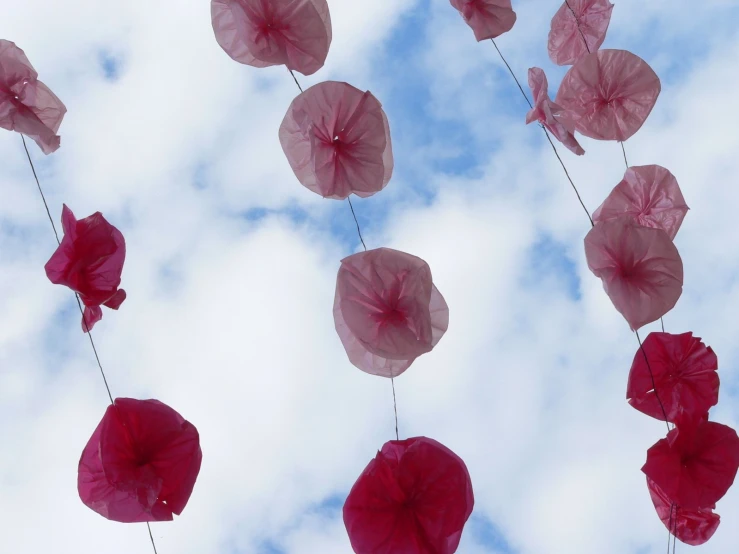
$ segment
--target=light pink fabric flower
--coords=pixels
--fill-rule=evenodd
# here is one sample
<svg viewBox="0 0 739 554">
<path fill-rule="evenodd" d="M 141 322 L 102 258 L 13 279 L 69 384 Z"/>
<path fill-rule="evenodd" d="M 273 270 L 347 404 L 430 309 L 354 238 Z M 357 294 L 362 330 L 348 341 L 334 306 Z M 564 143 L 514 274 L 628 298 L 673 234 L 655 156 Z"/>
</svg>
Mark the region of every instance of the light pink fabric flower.
<svg viewBox="0 0 739 554">
<path fill-rule="evenodd" d="M 593 221 L 598 222 L 628 215 L 641 225 L 665 230 L 671 239 L 674 239 L 689 208 L 686 204 L 677 181 L 673 174 L 663 167 L 656 165 L 630 167 L 626 172 L 623 179 L 613 190 L 603 203 L 593 214 Z"/>
<path fill-rule="evenodd" d="M 574 124 L 569 118 L 566 111 L 550 99 L 548 92 L 548 83 L 546 75 L 542 69 L 534 67 L 529 69 L 528 78 L 534 101 L 534 108 L 529 111 L 526 118 L 527 125 L 537 120 L 558 139 L 564 146 L 577 155 L 583 155 L 585 152 L 576 139 L 570 129 L 574 128 Z"/>
<path fill-rule="evenodd" d="M 548 39 L 549 58 L 557 65 L 571 65 L 588 53 L 597 51 L 604 42 L 614 6 L 609 0 L 567 0 L 556 13 L 551 22 L 551 27 Z"/>
<path fill-rule="evenodd" d="M 595 224 L 584 240 L 587 263 L 591 271 L 602 280 L 604 289 L 616 308 L 626 319 L 632 330 L 637 330 L 644 325 L 657 320 L 674 307 L 682 292 L 683 280 L 683 264 L 677 249 L 665 231 L 637 225 L 631 218 L 624 217 Z"/>
<path fill-rule="evenodd" d="M 555 101 L 571 115 L 575 125 L 575 129 L 584 135 L 595 139 L 625 141 L 639 130 L 651 112 L 661 91 L 660 79 L 647 63 L 636 55 L 624 50 L 600 50 L 580 58 L 564 77 L 556 97 Z"/>
<path fill-rule="evenodd" d="M 296 97 L 290 106 L 279 130 L 279 139 L 286 156 L 298 180 L 309 189 L 325 198 L 344 199 L 353 193 L 361 197 L 368 197 L 382 190 L 390 180 L 393 170 L 393 154 L 388 121 L 379 101 L 369 92 L 363 92 L 344 82 L 327 81 L 311 87 Z"/>
<path fill-rule="evenodd" d="M 450 0 L 451 5 L 460 12 L 467 24 L 471 27 L 478 42 L 495 38 L 511 30 L 516 22 L 516 15 L 512 8 L 511 0 Z"/>
<path fill-rule="evenodd" d="M 326 0 L 212 0 L 211 5 L 212 24 L 218 44 L 235 60 L 244 64 L 259 68 L 282 64 L 305 75 L 312 75 L 324 65 L 332 38 L 332 31 L 329 10 Z"/>
<path fill-rule="evenodd" d="M 45 154 L 50 154 L 60 147 L 60 138 L 57 134 L 67 109 L 47 86 L 37 79 L 38 75 L 21 49 L 12 42 L 0 39 L 0 127 L 12 131 L 19 132 L 34 140 Z"/>
<path fill-rule="evenodd" d="M 385 377 L 396 377 L 405 371 L 417 357 L 432 350 L 448 328 L 449 312 L 447 304 L 432 282 L 431 272 L 428 264 L 419 258 L 402 252 L 386 248 L 379 248 L 347 257 L 342 262 L 337 278 L 334 312 L 336 330 L 353 365 L 368 373 Z"/>
</svg>

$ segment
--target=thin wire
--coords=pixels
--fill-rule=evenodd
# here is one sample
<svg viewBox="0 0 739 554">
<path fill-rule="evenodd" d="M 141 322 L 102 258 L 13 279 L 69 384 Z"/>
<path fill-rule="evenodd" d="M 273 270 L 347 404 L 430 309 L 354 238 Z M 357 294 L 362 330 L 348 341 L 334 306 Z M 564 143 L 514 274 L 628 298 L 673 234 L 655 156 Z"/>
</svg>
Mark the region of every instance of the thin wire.
<svg viewBox="0 0 739 554">
<path fill-rule="evenodd" d="M 647 365 L 651 380 L 654 392 L 659 405 L 664 417 L 668 432 L 669 434 L 670 430 L 667 413 L 661 400 L 658 393 L 653 373 L 645 350 L 639 335 L 638 331 L 635 331 L 636 336 L 639 344 L 640 349 Z"/>
<path fill-rule="evenodd" d="M 56 240 L 58 245 L 60 244 L 60 240 L 52 217 L 46 200 L 43 192 L 33 163 L 30 155 L 23 133 L 21 136 L 25 152 L 33 173 L 36 183 L 44 204 L 49 220 L 51 223 Z"/>
<path fill-rule="evenodd" d="M 592 226 L 594 226 L 594 223 L 590 213 L 586 207 L 578 190 L 557 150 L 557 149 L 548 132 L 544 126 L 540 125 L 546 136 L 548 141 L 561 165 L 569 182 L 575 193 Z M 501 59 L 508 69 L 508 70 L 529 106 L 533 109 L 533 106 L 512 69 L 495 42 L 494 39 L 490 39 Z"/>
<path fill-rule="evenodd" d="M 533 109 L 533 106 L 520 83 L 516 77 L 510 66 L 502 54 L 500 50 L 494 40 L 495 39 L 490 39 L 502 60 L 508 69 L 510 73 L 529 106 L 529 107 Z"/>
<path fill-rule="evenodd" d="M 356 226 L 359 238 L 365 251 L 367 251 L 366 245 L 363 239 L 359 223 L 355 212 L 350 198 L 347 198 Z M 292 69 L 287 68 L 294 81 L 301 93 L 304 92 Z"/>
<path fill-rule="evenodd" d="M 666 412 L 658 393 L 655 381 L 649 361 L 640 338 L 638 332 L 635 332 L 638 340 L 640 349 L 647 364 L 656 398 L 663 414 L 668 432 L 670 432 L 670 427 Z M 590 50 L 581 28 L 580 23 L 573 9 L 569 4 L 568 0 L 565 0 L 566 5 L 571 11 L 587 51 L 590 53 Z M 671 532 L 672 522 L 672 513 L 675 506 L 673 502 L 670 509 L 670 523 L 668 526 L 668 545 L 667 554 L 669 554 L 669 549 L 670 535 L 676 535 L 677 521 L 677 512 L 675 515 L 675 534 Z M 620 141 L 624 161 L 627 169 L 629 168 L 629 164 L 625 150 L 624 142 Z M 662 332 L 665 332 L 664 320 L 662 316 L 660 320 Z M 673 554 L 675 551 L 675 538 L 673 541 Z M 591 217 L 591 226 L 593 222 Z"/>
<path fill-rule="evenodd" d="M 85 318 L 79 295 L 75 292 L 75 296 L 78 307 L 82 316 L 83 323 L 92 347 L 101 375 L 103 379 L 110 402 L 114 404 L 113 397 L 105 374 L 91 333 Z M 61 243 L 46 199 L 42 189 L 24 137 L 21 133 L 22 142 L 40 194 L 55 236 L 58 245 Z"/>
<path fill-rule="evenodd" d="M 82 307 L 79 295 L 75 292 L 75 296 L 78 306 L 83 317 L 83 322 L 99 368 L 101 375 L 103 379 L 108 396 L 111 404 L 114 405 L 113 397 L 105 374 L 102 365 L 90 330 L 84 316 L 84 311 Z"/>
<path fill-rule="evenodd" d="M 569 174 L 569 173 L 546 129 L 543 125 L 540 125 L 544 131 L 548 140 L 554 151 L 572 187 L 592 226 L 594 226 L 594 222 Z M 656 398 L 658 402 L 664 417 L 668 432 L 670 432 L 670 428 L 667 416 L 666 411 L 659 396 L 650 364 L 638 333 L 635 331 L 640 349 L 647 364 Z M 493 39 L 490 39 L 496 50 L 509 71 L 530 108 L 534 109 L 524 90 L 511 68 Z M 564 1 L 570 10 L 576 22 L 578 30 L 589 54 L 590 50 L 575 13 L 567 0 Z M 671 504 L 670 515 L 670 523 L 668 527 L 668 547 L 667 554 L 669 554 L 669 548 L 670 536 L 674 534 L 671 532 L 672 522 L 672 512 L 675 505 Z M 629 164 L 627 158 L 623 141 L 620 141 L 621 146 L 626 167 L 629 168 Z M 660 318 L 662 331 L 665 332 L 664 322 L 663 318 Z M 673 554 L 675 554 L 676 539 L 673 539 Z M 677 514 L 675 520 L 675 535 L 677 526 Z"/>
<path fill-rule="evenodd" d="M 620 144 L 622 149 L 624 161 L 627 168 L 628 169 L 629 168 L 629 164 L 627 158 L 623 141 L 621 141 Z"/>
<path fill-rule="evenodd" d="M 367 247 L 362 235 L 360 225 L 350 198 L 348 196 L 347 199 L 356 227 L 359 238 L 364 250 L 367 251 Z M 393 402 L 395 425 L 396 440 L 399 440 L 397 405 L 396 395 L 394 383 L 394 378 L 391 378 L 392 391 L 393 395 Z M 295 83 L 301 92 L 302 93 L 304 92 L 295 75 L 292 70 L 288 69 Z"/>
<path fill-rule="evenodd" d="M 589 211 L 586 207 L 581 197 L 579 192 L 570 176 L 568 171 L 558 152 L 556 147 L 551 139 L 549 134 L 547 130 L 542 126 L 546 136 L 552 148 L 564 171 L 566 176 L 572 187 L 576 195 L 579 202 L 586 214 L 590 222 L 591 226 L 595 227 L 594 226 L 594 222 L 591 215 Z"/>
<path fill-rule="evenodd" d="M 75 292 L 75 298 L 91 345 L 111 404 L 115 406 L 112 394 L 105 374 L 94 342 L 93 337 L 86 320 L 84 316 L 84 310 L 78 294 Z M 55 236 L 58 245 L 61 243 L 46 199 L 41 186 L 24 137 L 21 133 L 22 142 L 40 194 Z M 158 554 L 149 523 L 147 521 L 147 526 L 154 554 Z"/>
<path fill-rule="evenodd" d="M 291 69 L 288 68 L 288 70 L 292 77 L 294 81 L 298 87 L 301 93 L 303 93 L 304 92 L 296 77 L 294 73 Z"/>
<path fill-rule="evenodd" d="M 580 26 L 580 23 L 574 10 L 570 5 L 568 1 L 569 0 L 565 0 L 565 2 L 567 6 L 570 10 L 576 23 L 579 32 L 583 40 L 588 53 L 591 53 L 585 37 Z"/>
<path fill-rule="evenodd" d="M 667 554 L 670 554 L 670 543 L 672 536 L 673 519 L 673 515 L 674 503 L 672 503 L 670 509 L 670 513 L 668 527 L 668 535 Z"/>
<path fill-rule="evenodd" d="M 395 417 L 395 426 L 396 440 L 399 440 L 398 422 L 397 407 L 396 396 L 394 384 L 394 377 L 391 377 L 391 382 L 393 394 L 394 413 Z"/>
<path fill-rule="evenodd" d="M 365 243 L 363 239 L 359 223 L 355 212 L 350 198 L 347 198 L 356 226 L 359 238 L 362 244 L 365 251 L 367 251 L 367 248 Z"/>
<path fill-rule="evenodd" d="M 154 552 L 154 554 L 158 554 L 156 547 L 151 529 L 149 522 L 146 522 L 147 528 L 149 533 L 150 539 Z"/>
</svg>

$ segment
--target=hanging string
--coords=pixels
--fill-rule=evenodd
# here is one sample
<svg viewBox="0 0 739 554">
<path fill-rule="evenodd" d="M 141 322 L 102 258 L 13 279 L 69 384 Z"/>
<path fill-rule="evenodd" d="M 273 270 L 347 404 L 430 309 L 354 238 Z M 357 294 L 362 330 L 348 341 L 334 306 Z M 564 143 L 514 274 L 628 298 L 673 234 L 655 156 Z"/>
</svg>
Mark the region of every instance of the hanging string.
<svg viewBox="0 0 739 554">
<path fill-rule="evenodd" d="M 75 291 L 75 296 L 87 333 L 91 345 L 111 404 L 114 404 L 113 398 L 93 338 L 84 315 L 84 311 L 78 294 Z M 55 236 L 58 245 L 60 245 L 60 240 L 46 199 L 42 189 L 26 143 L 24 135 L 21 134 L 24 149 L 40 194 Z"/>
<path fill-rule="evenodd" d="M 624 161 L 627 169 L 629 169 L 629 164 L 627 158 L 623 141 L 620 141 L 620 143 L 623 154 Z"/>
<path fill-rule="evenodd" d="M 394 382 L 394 377 L 391 377 L 391 382 L 393 394 L 393 403 L 395 419 L 395 428 L 396 440 L 399 440 L 398 422 L 397 407 L 396 396 Z"/>
<path fill-rule="evenodd" d="M 594 226 L 594 222 L 577 189 L 546 128 L 540 124 L 559 162 L 579 201 L 589 220 L 592 228 Z M 666 426 L 669 434 L 670 428 L 667 418 L 666 411 L 657 391 L 655 379 L 647 356 L 637 331 L 636 334 L 640 349 L 647 364 L 655 395 L 665 419 Z M 533 108 L 532 104 L 512 69 L 493 39 L 490 40 L 493 44 L 501 59 L 507 68 L 530 108 Z M 620 142 L 627 169 L 629 167 L 623 142 Z M 590 51 L 578 21 L 577 25 L 584 42 L 587 50 Z M 568 7 L 577 21 L 574 11 L 567 1 L 565 0 Z M 668 525 L 668 554 L 669 554 L 669 543 L 671 532 Z M 664 319 L 660 318 L 663 333 L 664 331 Z M 675 550 L 675 544 L 673 541 L 673 554 Z M 671 510 L 671 514 L 674 506 L 672 503 Z"/>
<path fill-rule="evenodd" d="M 365 251 L 367 251 L 367 248 L 362 236 L 361 231 L 357 217 L 352 204 L 351 200 L 348 196 L 347 199 L 355 222 L 359 238 Z"/>
<path fill-rule="evenodd" d="M 570 175 L 559 153 L 546 128 L 540 124 L 540 126 L 544 132 L 570 184 L 576 195 L 579 202 L 586 214 L 592 226 L 594 226 L 594 223 L 590 213 L 584 203 L 581 196 Z M 510 74 L 514 80 L 529 107 L 533 109 L 533 106 L 518 79 L 497 45 L 494 39 L 490 39 L 501 59 L 507 68 Z"/>
<path fill-rule="evenodd" d="M 550 144 L 552 147 L 576 195 L 592 226 L 594 226 L 594 222 L 568 172 L 557 150 L 546 129 L 543 125 L 540 125 L 544 131 Z M 655 381 L 650 364 L 643 347 L 637 331 L 636 333 L 637 339 L 641 350 L 645 358 L 652 382 L 656 398 L 664 415 L 668 431 L 670 431 L 669 422 L 668 424 L 666 411 L 658 394 Z M 512 69 L 493 39 L 491 41 L 525 99 L 528 105 L 533 108 L 532 104 Z M 665 324 L 662 320 L 663 330 Z M 567 4 L 571 11 L 573 9 Z M 623 150 L 623 143 L 621 143 L 622 148 Z M 625 148 L 624 151 L 624 159 L 625 157 Z"/>
<path fill-rule="evenodd" d="M 637 331 L 635 331 L 640 349 L 646 361 L 656 398 L 663 414 L 668 432 L 671 430 L 664 407 L 658 394 L 655 381 L 649 361 Z M 677 506 L 671 502 L 670 513 L 670 522 L 668 526 L 668 543 L 667 554 L 669 554 L 671 535 L 673 542 L 673 554 L 675 553 L 676 543 L 677 521 Z M 580 25 L 580 23 L 573 9 L 570 5 L 568 0 L 565 0 L 566 5 L 570 9 L 581 37 L 588 53 L 591 53 L 589 46 Z M 625 149 L 624 141 L 619 141 L 622 151 L 623 157 L 627 170 L 630 168 Z M 675 523 L 674 534 L 672 528 L 672 517 L 673 509 L 675 509 Z M 660 316 L 660 321 L 662 332 L 665 333 L 664 318 Z M 591 218 L 591 225 L 593 223 Z"/>
<path fill-rule="evenodd" d="M 672 536 L 673 518 L 674 504 L 672 504 L 670 508 L 670 511 L 668 527 L 668 535 L 667 554 L 670 554 L 670 544 Z M 675 523 L 675 528 L 677 524 L 678 523 Z M 675 520 L 677 519 L 675 515 Z"/>
<path fill-rule="evenodd" d="M 90 330 L 84 315 L 84 310 L 79 296 L 75 291 L 75 297 L 94 355 L 105 386 L 111 405 L 115 406 L 114 400 L 98 353 Z M 46 199 L 39 180 L 23 134 L 21 134 L 21 137 L 25 152 L 46 211 L 47 215 L 52 227 L 57 244 L 60 245 L 60 241 L 58 233 Z M 158 554 L 149 522 L 145 522 L 147 527 L 154 554 Z"/>
<path fill-rule="evenodd" d="M 582 38 L 588 53 L 591 53 L 586 39 L 580 26 L 580 23 L 574 10 L 570 5 L 568 0 L 564 0 L 567 6 L 572 14 L 577 26 L 579 32 Z"/>
<path fill-rule="evenodd" d="M 158 554 L 156 547 L 151 529 L 149 522 L 146 522 L 146 524 L 148 531 L 151 543 L 153 548 L 154 554 Z"/>
<path fill-rule="evenodd" d="M 292 70 L 288 68 L 288 70 L 292 77 L 294 81 L 301 93 L 303 93 L 304 92 L 295 75 L 293 71 L 294 70 Z"/>
<path fill-rule="evenodd" d="M 365 252 L 367 251 L 367 247 L 363 238 L 359 222 L 357 216 L 350 198 L 346 197 L 355 223 L 358 236 Z M 396 395 L 394 383 L 394 377 L 391 377 L 391 383 L 393 395 L 393 404 L 395 424 L 395 429 L 396 439 L 399 440 L 397 405 Z M 301 93 L 305 92 L 304 91 L 292 70 L 288 68 L 288 70 L 294 81 Z"/>
</svg>

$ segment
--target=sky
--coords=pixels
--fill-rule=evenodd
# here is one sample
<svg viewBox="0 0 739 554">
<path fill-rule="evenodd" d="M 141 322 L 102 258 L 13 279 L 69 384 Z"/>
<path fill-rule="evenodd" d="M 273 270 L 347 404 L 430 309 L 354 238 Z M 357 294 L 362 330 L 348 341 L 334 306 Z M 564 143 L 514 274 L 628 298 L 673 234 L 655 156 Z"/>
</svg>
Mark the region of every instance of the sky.
<svg viewBox="0 0 739 554">
<path fill-rule="evenodd" d="M 0 36 L 22 47 L 46 84 L 67 104 L 60 151 L 46 158 L 29 143 L 55 222 L 65 202 L 80 219 L 98 210 L 126 236 L 127 256 L 122 285 L 129 297 L 118 312 L 107 311 L 93 333 L 114 396 L 160 399 L 199 428 L 203 466 L 188 507 L 172 522 L 151 525 L 159 554 L 344 554 L 352 551 L 341 518 L 341 504 L 355 480 L 383 443 L 395 436 L 390 381 L 362 373 L 350 364 L 333 327 L 332 308 L 338 262 L 361 248 L 347 203 L 323 199 L 298 184 L 279 145 L 277 129 L 297 90 L 285 68 L 254 69 L 231 61 L 214 40 L 207 1 L 130 0 L 126 2 L 27 0 L 3 5 Z M 337 79 L 371 92 L 381 101 L 390 121 L 396 170 L 385 191 L 354 203 L 367 246 L 397 248 L 425 259 L 450 308 L 450 328 L 437 347 L 396 380 L 400 437 L 429 436 L 463 457 L 472 477 L 476 505 L 457 551 L 463 554 L 644 554 L 664 552 L 667 531 L 654 513 L 641 469 L 649 447 L 664 436 L 664 424 L 631 409 L 625 401 L 626 379 L 638 342 L 586 266 L 582 241 L 590 225 L 540 129 L 524 124 L 527 107 L 490 42 L 479 43 L 447 0 L 329 0 L 334 36 L 326 66 L 301 85 Z M 18 134 L 0 132 L 0 551 L 17 553 L 132 554 L 152 552 L 145 526 L 109 522 L 80 503 L 75 486 L 78 457 L 109 402 L 70 290 L 49 283 L 42 269 L 56 245 Z M 735 108 L 739 79 L 739 5 L 730 0 L 635 0 L 617 0 L 604 48 L 626 48 L 648 61 L 662 79 L 662 95 L 642 130 L 625 144 L 630 164 L 662 164 L 675 174 L 691 209 L 675 241 L 685 266 L 684 295 L 664 320 L 668 332 L 694 332 L 716 351 L 722 391 L 710 419 L 739 428 L 739 265 L 736 208 L 739 198 L 739 113 Z M 496 41 L 521 80 L 532 65 L 545 69 L 553 96 L 565 69 L 552 65 L 546 51 L 547 28 L 560 0 L 513 1 L 519 18 L 513 30 Z M 595 210 L 624 174 L 620 145 L 583 138 L 584 158 L 559 149 L 588 209 Z M 717 505 L 723 524 L 701 554 L 732 552 L 739 543 L 739 488 L 733 488 Z"/>
</svg>

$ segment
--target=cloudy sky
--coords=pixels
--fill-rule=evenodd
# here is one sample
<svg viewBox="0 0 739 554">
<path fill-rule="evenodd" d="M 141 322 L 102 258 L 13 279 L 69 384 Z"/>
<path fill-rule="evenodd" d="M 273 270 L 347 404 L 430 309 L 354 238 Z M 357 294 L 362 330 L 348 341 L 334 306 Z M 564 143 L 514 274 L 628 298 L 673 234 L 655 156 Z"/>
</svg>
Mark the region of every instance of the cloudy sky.
<svg viewBox="0 0 739 554">
<path fill-rule="evenodd" d="M 1 13 L 0 37 L 16 42 L 70 110 L 61 128 L 62 149 L 48 158 L 31 149 L 55 220 L 65 202 L 80 219 L 100 209 L 127 237 L 127 258 L 122 281 L 129 296 L 118 313 L 107 311 L 94 333 L 114 396 L 159 399 L 177 409 L 200 430 L 204 461 L 195 490 L 181 518 L 152 526 L 160 554 L 344 554 L 351 551 L 341 518 L 341 504 L 357 476 L 394 430 L 390 382 L 361 373 L 349 363 L 333 327 L 332 304 L 338 261 L 360 248 L 347 202 L 325 201 L 298 184 L 279 146 L 277 128 L 297 90 L 284 67 L 257 70 L 233 62 L 212 36 L 208 1 L 8 0 Z M 523 124 L 527 107 L 489 42 L 479 44 L 448 0 L 330 0 L 334 39 L 326 66 L 302 85 L 338 79 L 372 91 L 387 109 L 397 170 L 383 193 L 354 203 L 369 248 L 389 245 L 427 259 L 452 316 L 449 331 L 433 352 L 420 358 L 396 383 L 401 437 L 424 435 L 440 440 L 467 461 L 477 502 L 458 551 L 464 554 L 647 554 L 664 552 L 667 532 L 653 511 L 641 469 L 648 447 L 664 436 L 664 425 L 629 408 L 623 397 L 637 341 L 586 266 L 581 243 L 590 226 L 539 128 Z M 49 283 L 42 268 L 56 246 L 18 135 L 2 131 L 0 148 L 0 551 L 27 554 L 145 554 L 152 551 L 145 526 L 111 523 L 83 506 L 76 493 L 78 456 L 109 403 L 70 291 Z M 668 332 L 692 331 L 714 348 L 720 360 L 721 400 L 711 419 L 739 427 L 739 346 L 736 319 L 739 308 L 739 229 L 736 224 L 739 118 L 736 108 L 739 6 L 733 1 L 618 0 L 604 48 L 627 48 L 647 60 L 662 78 L 663 92 L 645 127 L 625 145 L 632 165 L 661 163 L 676 175 L 691 209 L 676 240 L 685 264 L 685 290 L 676 308 L 664 318 Z M 546 69 L 553 93 L 565 71 L 548 62 L 545 36 L 559 0 L 514 2 L 519 22 L 497 42 L 521 79 L 531 65 Z M 588 207 L 594 210 L 619 181 L 625 169 L 619 145 L 583 139 L 584 158 L 561 152 Z M 702 553 L 725 553 L 739 545 L 739 489 L 735 488 L 717 505 L 724 523 Z"/>
</svg>

